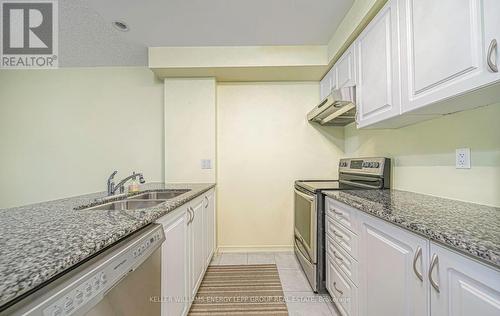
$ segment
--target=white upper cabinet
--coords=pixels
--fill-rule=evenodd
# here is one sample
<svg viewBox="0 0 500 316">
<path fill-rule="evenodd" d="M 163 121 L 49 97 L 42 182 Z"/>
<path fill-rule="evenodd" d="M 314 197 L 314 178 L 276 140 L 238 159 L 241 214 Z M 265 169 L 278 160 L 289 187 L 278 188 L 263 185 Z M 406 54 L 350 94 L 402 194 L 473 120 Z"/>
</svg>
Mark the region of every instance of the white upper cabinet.
<svg viewBox="0 0 500 316">
<path fill-rule="evenodd" d="M 337 76 L 336 81 L 336 87 L 340 88 L 348 86 L 353 86 L 356 84 L 355 75 L 355 66 L 354 49 L 354 45 L 351 45 L 335 64 L 336 72 Z"/>
<path fill-rule="evenodd" d="M 399 56 L 398 47 L 398 1 L 389 1 L 359 36 L 355 42 L 355 50 L 357 74 L 356 79 L 357 83 L 356 98 L 358 127 L 363 127 L 400 114 Z"/>
<path fill-rule="evenodd" d="M 492 48 L 489 55 L 488 50 L 490 44 L 495 38 L 499 40 L 498 36 L 500 31 L 500 1 L 496 0 L 399 0 L 401 7 L 400 16 L 401 34 L 401 59 L 402 113 L 420 109 L 415 113 L 432 114 L 443 114 L 463 109 L 446 106 L 435 106 L 429 105 L 464 93 L 489 84 L 499 79 L 499 74 L 491 69 L 488 65 L 488 57 L 493 61 L 498 57 L 498 49 Z"/>
<path fill-rule="evenodd" d="M 469 259 L 435 244 L 431 243 L 431 253 L 433 260 L 431 260 L 431 276 L 433 284 L 431 288 L 431 315 L 448 316 L 467 315 L 495 316 L 500 315 L 500 272 Z"/>
<path fill-rule="evenodd" d="M 487 69 L 487 73 L 490 81 L 496 81 L 500 80 L 500 48 L 498 47 L 500 40 L 500 1 L 496 0 L 483 0 L 484 32 L 484 40 L 483 46 L 485 54 Z"/>
<path fill-rule="evenodd" d="M 320 99 L 323 100 L 330 94 L 332 90 L 336 88 L 336 70 L 333 66 L 330 70 L 323 78 L 320 82 Z"/>
</svg>

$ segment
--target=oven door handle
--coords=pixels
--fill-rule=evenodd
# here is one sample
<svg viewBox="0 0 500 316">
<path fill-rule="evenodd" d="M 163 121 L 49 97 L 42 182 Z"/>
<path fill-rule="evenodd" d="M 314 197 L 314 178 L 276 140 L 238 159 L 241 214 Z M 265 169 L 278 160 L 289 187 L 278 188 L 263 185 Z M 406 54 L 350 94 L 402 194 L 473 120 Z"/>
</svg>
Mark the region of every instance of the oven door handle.
<svg viewBox="0 0 500 316">
<path fill-rule="evenodd" d="M 314 200 L 314 196 L 311 196 L 300 191 L 296 189 L 294 189 L 295 193 L 306 199 L 312 203 Z"/>
<path fill-rule="evenodd" d="M 306 248 L 302 240 L 296 235 L 294 235 L 295 241 L 295 243 L 299 252 L 306 257 L 306 258 L 312 265 L 313 261 L 312 258 L 310 256 L 307 252 L 307 250 L 305 254 L 304 253 L 301 249 L 301 247 L 297 244 L 297 240 L 302 246 L 302 248 Z"/>
<path fill-rule="evenodd" d="M 340 183 L 346 184 L 354 186 L 361 187 L 369 189 L 381 189 L 383 185 L 381 181 L 378 185 L 371 185 L 357 182 L 345 180 L 339 180 Z"/>
</svg>

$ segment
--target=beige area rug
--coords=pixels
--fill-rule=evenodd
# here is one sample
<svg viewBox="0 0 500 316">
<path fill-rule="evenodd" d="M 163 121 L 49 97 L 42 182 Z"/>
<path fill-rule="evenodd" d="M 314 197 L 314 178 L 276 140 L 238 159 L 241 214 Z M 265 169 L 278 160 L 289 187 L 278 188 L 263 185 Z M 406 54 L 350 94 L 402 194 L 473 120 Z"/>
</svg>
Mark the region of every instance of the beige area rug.
<svg viewBox="0 0 500 316">
<path fill-rule="evenodd" d="M 275 264 L 268 264 L 264 265 L 237 265 L 209 266 L 191 308 L 189 315 L 195 316 L 204 315 L 216 316 L 219 315 L 270 315 L 277 316 L 288 315 L 288 313 L 280 280 L 277 268 Z"/>
</svg>

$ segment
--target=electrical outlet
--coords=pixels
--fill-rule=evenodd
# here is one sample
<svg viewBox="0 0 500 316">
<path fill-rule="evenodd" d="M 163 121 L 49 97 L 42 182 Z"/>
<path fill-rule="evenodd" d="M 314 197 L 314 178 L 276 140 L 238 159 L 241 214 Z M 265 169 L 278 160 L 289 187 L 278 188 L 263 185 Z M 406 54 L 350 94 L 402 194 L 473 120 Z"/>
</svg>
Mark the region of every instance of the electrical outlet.
<svg viewBox="0 0 500 316">
<path fill-rule="evenodd" d="M 212 163 L 211 159 L 202 159 L 201 162 L 201 169 L 212 169 Z"/>
<path fill-rule="evenodd" d="M 456 149 L 456 168 L 459 169 L 469 169 L 471 168 L 470 155 L 470 148 L 458 148 L 460 149 Z"/>
</svg>

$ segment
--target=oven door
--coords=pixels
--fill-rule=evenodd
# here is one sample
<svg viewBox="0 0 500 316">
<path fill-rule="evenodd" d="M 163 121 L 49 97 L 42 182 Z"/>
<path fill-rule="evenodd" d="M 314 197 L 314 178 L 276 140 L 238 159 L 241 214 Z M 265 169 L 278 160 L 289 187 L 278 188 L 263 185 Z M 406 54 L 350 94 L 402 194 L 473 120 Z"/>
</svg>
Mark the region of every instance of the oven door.
<svg viewBox="0 0 500 316">
<path fill-rule="evenodd" d="M 310 264 L 316 264 L 317 256 L 317 209 L 316 196 L 308 194 L 298 190 L 295 187 L 294 210 L 294 242 L 297 249 Z"/>
</svg>

